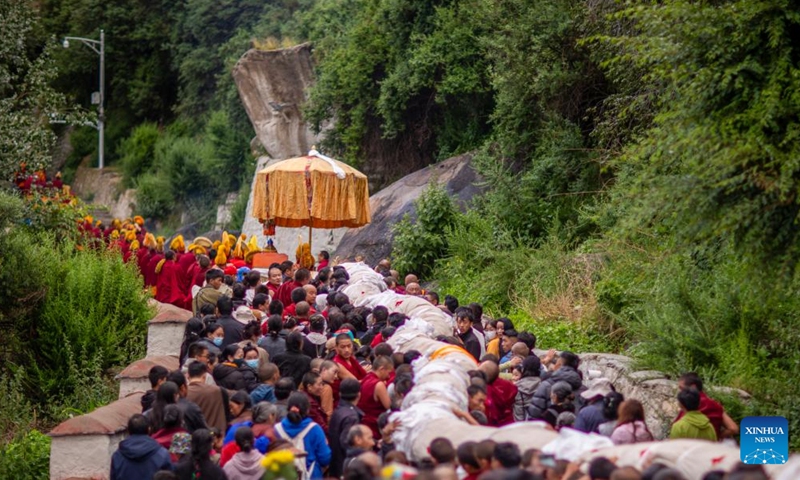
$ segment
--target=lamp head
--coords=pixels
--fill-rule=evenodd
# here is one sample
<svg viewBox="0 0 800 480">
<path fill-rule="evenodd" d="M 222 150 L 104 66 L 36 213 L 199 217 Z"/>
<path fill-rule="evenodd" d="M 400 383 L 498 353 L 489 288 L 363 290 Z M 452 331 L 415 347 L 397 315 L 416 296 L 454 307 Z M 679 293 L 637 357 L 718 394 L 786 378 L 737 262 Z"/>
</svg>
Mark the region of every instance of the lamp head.
<svg viewBox="0 0 800 480">
<path fill-rule="evenodd" d="M 69 48 L 69 40 L 65 38 L 62 44 L 65 49 L 68 48 Z"/>
</svg>

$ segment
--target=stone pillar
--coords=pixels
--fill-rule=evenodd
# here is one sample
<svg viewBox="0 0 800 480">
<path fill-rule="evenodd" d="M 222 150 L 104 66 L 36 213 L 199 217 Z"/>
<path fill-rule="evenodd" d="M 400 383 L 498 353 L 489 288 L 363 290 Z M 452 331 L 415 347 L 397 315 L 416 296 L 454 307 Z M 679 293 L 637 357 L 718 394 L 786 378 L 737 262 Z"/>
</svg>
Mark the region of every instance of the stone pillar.
<svg viewBox="0 0 800 480">
<path fill-rule="evenodd" d="M 120 381 L 119 399 L 125 398 L 132 394 L 145 392 L 151 388 L 148 376 L 150 369 L 157 365 L 164 366 L 168 371 L 173 371 L 179 369 L 179 360 L 177 356 L 149 356 L 144 359 L 139 360 L 132 363 L 116 376 L 116 379 Z"/>
<path fill-rule="evenodd" d="M 58 426 L 49 433 L 52 439 L 50 455 L 50 476 L 51 480 L 83 479 L 104 480 L 110 477 L 111 456 L 117 449 L 119 443 L 125 438 L 128 419 L 133 415 L 141 412 L 141 393 L 137 393 L 98 409 L 90 413 L 69 419 Z"/>
<path fill-rule="evenodd" d="M 155 301 L 151 302 L 157 306 L 158 312 L 156 316 L 148 322 L 147 357 L 158 356 L 179 356 L 187 321 L 192 317 L 192 312 L 187 310 L 182 309 L 169 304 L 165 304 Z"/>
</svg>

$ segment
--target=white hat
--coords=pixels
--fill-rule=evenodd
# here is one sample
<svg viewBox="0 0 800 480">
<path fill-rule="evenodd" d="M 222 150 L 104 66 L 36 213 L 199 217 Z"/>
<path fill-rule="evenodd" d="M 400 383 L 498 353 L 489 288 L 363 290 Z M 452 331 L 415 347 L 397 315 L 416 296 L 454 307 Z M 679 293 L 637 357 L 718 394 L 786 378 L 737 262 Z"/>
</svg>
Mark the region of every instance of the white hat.
<svg viewBox="0 0 800 480">
<path fill-rule="evenodd" d="M 588 389 L 582 392 L 581 395 L 583 398 L 588 400 L 593 398 L 597 396 L 604 396 L 613 391 L 613 386 L 611 382 L 608 378 L 602 377 L 592 380 Z"/>
<path fill-rule="evenodd" d="M 239 322 L 246 325 L 251 321 L 256 320 L 256 318 L 250 308 L 245 305 L 241 305 L 234 311 L 233 317 Z"/>
</svg>

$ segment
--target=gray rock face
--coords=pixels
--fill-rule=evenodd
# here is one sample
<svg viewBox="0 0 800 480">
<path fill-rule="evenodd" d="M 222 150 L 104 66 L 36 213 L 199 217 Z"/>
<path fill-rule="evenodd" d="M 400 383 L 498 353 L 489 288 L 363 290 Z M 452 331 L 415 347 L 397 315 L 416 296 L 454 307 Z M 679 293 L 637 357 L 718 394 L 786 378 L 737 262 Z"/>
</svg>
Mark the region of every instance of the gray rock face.
<svg viewBox="0 0 800 480">
<path fill-rule="evenodd" d="M 314 80 L 311 44 L 306 43 L 294 47 L 270 51 L 251 49 L 240 58 L 232 72 L 239 94 L 249 118 L 254 128 L 258 140 L 271 158 L 286 159 L 307 153 L 318 140 L 301 116 L 300 108 L 306 99 L 306 92 Z"/>
<path fill-rule="evenodd" d="M 633 359 L 621 355 L 592 353 L 579 354 L 581 361 L 581 369 L 584 373 L 584 382 L 588 384 L 588 379 L 594 377 L 604 377 L 609 379 L 613 384 L 618 392 L 622 393 L 626 398 L 636 399 L 643 403 L 645 414 L 645 419 L 649 429 L 657 439 L 662 439 L 667 437 L 673 420 L 677 417 L 679 410 L 677 399 L 678 387 L 677 381 L 669 378 L 661 372 L 655 371 L 636 371 Z M 724 387 L 710 387 L 709 395 L 713 397 L 715 391 L 736 396 L 743 401 L 748 401 L 750 397 L 748 393 L 741 390 Z M 543 354 L 543 350 L 536 353 Z"/>
<path fill-rule="evenodd" d="M 95 211 L 95 216 L 102 220 L 107 224 L 114 218 L 124 219 L 130 217 L 134 214 L 135 197 L 136 189 L 121 189 L 122 176 L 113 169 L 100 169 L 83 166 L 79 167 L 71 184 L 72 192 L 92 206 L 103 206 L 107 208 L 107 212 Z"/>
<path fill-rule="evenodd" d="M 372 217 L 372 223 L 361 228 L 348 230 L 341 239 L 335 254 L 344 258 L 351 258 L 357 254 L 364 255 L 367 264 L 374 264 L 390 255 L 394 236 L 391 228 L 407 213 L 414 217 L 415 212 L 413 203 L 432 181 L 445 186 L 448 192 L 456 201 L 462 207 L 482 190 L 478 185 L 479 177 L 471 166 L 472 156 L 468 154 L 449 159 L 409 174 L 369 198 Z"/>
</svg>

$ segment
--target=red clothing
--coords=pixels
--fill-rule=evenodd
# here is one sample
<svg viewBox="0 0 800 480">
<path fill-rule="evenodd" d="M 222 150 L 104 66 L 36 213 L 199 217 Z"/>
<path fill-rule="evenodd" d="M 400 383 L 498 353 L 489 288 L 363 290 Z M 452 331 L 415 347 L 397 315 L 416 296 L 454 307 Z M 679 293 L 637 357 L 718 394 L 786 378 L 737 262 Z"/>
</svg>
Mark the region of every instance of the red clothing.
<svg viewBox="0 0 800 480">
<path fill-rule="evenodd" d="M 157 276 L 155 272 L 157 265 L 164 257 L 164 256 L 161 252 L 152 254 L 144 272 L 145 284 L 147 286 L 156 286 Z"/>
<path fill-rule="evenodd" d="M 220 467 L 223 467 L 226 463 L 232 459 L 235 454 L 241 451 L 238 445 L 235 441 L 233 441 L 223 446 L 220 455 Z"/>
<path fill-rule="evenodd" d="M 381 438 L 380 432 L 378 428 L 378 418 L 386 409 L 379 400 L 375 399 L 375 390 L 377 385 L 382 382 L 373 371 L 365 376 L 361 382 L 361 394 L 359 402 L 357 406 L 364 412 L 361 423 L 367 426 L 372 430 L 374 438 Z"/>
<path fill-rule="evenodd" d="M 329 265 L 329 260 L 325 259 L 324 259 L 320 261 L 318 267 L 318 271 L 321 270 Z"/>
<path fill-rule="evenodd" d="M 334 362 L 342 366 L 358 380 L 360 381 L 368 374 L 353 355 L 349 360 L 345 360 L 337 354 L 333 359 Z M 341 375 L 331 385 L 333 393 L 334 402 L 338 403 L 340 396 Z"/>
<path fill-rule="evenodd" d="M 328 435 L 328 416 L 323 410 L 319 401 L 317 397 L 315 397 L 307 392 L 304 392 L 308 398 L 310 406 L 309 411 L 309 417 L 316 423 L 321 426 L 326 436 Z"/>
<path fill-rule="evenodd" d="M 370 344 L 370 348 L 375 348 L 377 345 L 383 342 L 383 338 L 381 333 L 377 333 Z"/>
<path fill-rule="evenodd" d="M 189 273 L 192 266 L 197 264 L 196 257 L 194 254 L 189 252 L 181 255 L 179 260 L 176 260 L 181 269 L 182 274 L 181 281 L 182 291 L 186 296 L 190 291 L 193 278 Z"/>
<path fill-rule="evenodd" d="M 150 436 L 160 444 L 160 445 L 168 450 L 170 448 L 173 436 L 178 433 L 188 433 L 184 428 L 180 427 L 173 428 L 167 429 L 164 428 L 160 429 Z"/>
<path fill-rule="evenodd" d="M 296 316 L 296 304 L 292 304 L 284 308 L 283 315 L 283 319 L 286 319 L 289 315 L 297 317 Z M 317 313 L 315 309 L 311 307 L 308 315 L 309 317 Z M 308 321 L 306 318 L 306 322 Z"/>
<path fill-rule="evenodd" d="M 699 411 L 707 417 L 714 428 L 718 439 L 721 439 L 721 433 L 724 411 L 724 409 L 720 403 L 707 396 L 705 392 L 700 392 L 700 402 Z M 679 420 L 684 416 L 685 412 L 681 411 L 675 421 Z"/>
<path fill-rule="evenodd" d="M 185 308 L 185 295 L 182 293 L 180 281 L 181 275 L 180 267 L 175 261 L 165 261 L 160 273 L 157 275 L 156 288 L 156 300 L 163 303 L 168 303 L 176 306 L 180 308 Z"/>
<path fill-rule="evenodd" d="M 347 360 L 344 359 L 337 354 L 334 356 L 333 361 L 342 366 L 356 378 L 357 380 L 362 381 L 367 375 L 367 373 L 357 360 L 352 356 Z"/>
<path fill-rule="evenodd" d="M 206 268 L 204 269 L 199 266 L 199 264 L 195 264 L 198 266 L 194 270 L 192 285 L 196 285 L 197 286 L 202 287 L 205 281 L 206 274 L 211 267 Z M 191 290 L 191 285 L 190 288 Z"/>
<path fill-rule="evenodd" d="M 273 300 L 276 299 L 276 296 L 279 288 L 280 287 L 268 282 L 266 285 L 267 289 L 268 289 L 269 293 Z"/>
<path fill-rule="evenodd" d="M 503 426 L 514 422 L 513 411 L 513 407 L 518 390 L 515 384 L 502 378 L 498 378 L 491 384 L 487 385 L 486 413 L 488 420 L 490 426 Z"/>
<path fill-rule="evenodd" d="M 136 254 L 137 258 L 137 265 L 141 274 L 143 275 L 148 261 L 150 257 L 150 252 L 149 248 L 143 246 L 137 250 Z"/>
<path fill-rule="evenodd" d="M 292 304 L 291 297 L 291 292 L 296 288 L 301 287 L 301 285 L 293 280 L 283 283 L 277 291 L 274 299 L 280 300 L 283 304 L 285 308 L 286 307 Z"/>
</svg>

